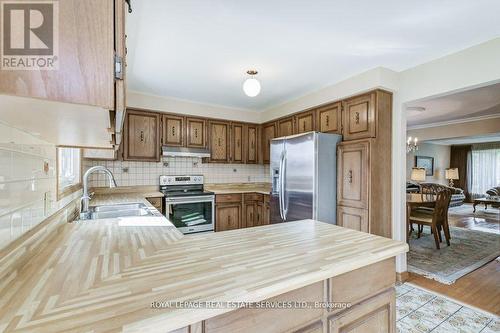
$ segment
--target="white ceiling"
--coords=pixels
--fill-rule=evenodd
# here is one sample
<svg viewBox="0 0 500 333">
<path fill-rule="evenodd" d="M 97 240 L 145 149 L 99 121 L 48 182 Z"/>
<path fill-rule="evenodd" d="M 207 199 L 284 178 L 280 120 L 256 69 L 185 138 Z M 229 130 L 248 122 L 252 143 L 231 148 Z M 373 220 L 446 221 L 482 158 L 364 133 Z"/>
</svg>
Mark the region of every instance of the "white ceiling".
<svg viewBox="0 0 500 333">
<path fill-rule="evenodd" d="M 129 15 L 127 24 L 128 44 L 128 86 L 130 90 L 156 95 L 253 110 L 263 110 L 319 89 L 374 67 L 382 66 L 399 71 L 500 36 L 500 0 L 377 0 L 317 0 L 313 1 L 273 0 L 236 1 L 232 0 L 149 0 L 133 2 L 134 12 Z M 241 87 L 247 69 L 257 69 L 262 86 L 262 93 L 254 98 L 245 97 Z"/>
<path fill-rule="evenodd" d="M 426 141 L 424 142 L 428 143 L 443 145 L 453 145 L 468 144 L 481 143 L 496 142 L 500 142 L 500 133 L 494 133 L 494 134 L 465 137 L 461 137 L 448 139 L 432 140 Z"/>
<path fill-rule="evenodd" d="M 474 117 L 496 115 L 500 116 L 500 84 L 496 84 L 488 86 L 430 99 L 429 100 L 407 103 L 407 108 L 418 107 L 424 107 L 424 111 L 407 110 L 407 116 L 408 126 L 415 126 L 429 124 L 439 122 L 456 120 Z"/>
</svg>

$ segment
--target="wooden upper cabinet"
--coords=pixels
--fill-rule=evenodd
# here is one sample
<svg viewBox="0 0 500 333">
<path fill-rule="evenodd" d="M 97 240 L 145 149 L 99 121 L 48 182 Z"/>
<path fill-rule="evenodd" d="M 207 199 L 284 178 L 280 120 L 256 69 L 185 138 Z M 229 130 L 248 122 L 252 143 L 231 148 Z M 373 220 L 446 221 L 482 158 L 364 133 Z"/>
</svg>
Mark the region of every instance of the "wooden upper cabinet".
<svg viewBox="0 0 500 333">
<path fill-rule="evenodd" d="M 367 94 L 349 99 L 344 102 L 344 107 L 342 119 L 343 119 L 343 134 L 344 140 L 350 140 L 375 137 L 376 135 L 376 92 Z"/>
<path fill-rule="evenodd" d="M 56 101 L 97 106 L 110 110 L 115 110 L 115 54 L 122 58 L 122 74 L 125 66 L 124 23 L 125 17 L 124 0 L 65 0 L 55 2 L 58 6 L 58 15 L 54 15 L 54 21 L 58 21 L 58 28 L 54 30 L 54 37 L 58 38 L 58 44 L 54 39 L 46 38 L 42 41 L 48 46 L 59 44 L 47 57 L 55 61 L 55 70 L 1 70 L 0 81 L 0 93 L 4 94 L 39 98 Z M 116 85 L 122 90 L 118 92 L 116 98 L 120 98 L 120 105 L 124 106 L 124 84 Z M 49 24 L 48 18 L 43 24 Z"/>
<path fill-rule="evenodd" d="M 246 152 L 246 157 L 245 162 L 249 164 L 254 164 L 258 162 L 258 139 L 257 141 L 258 133 L 258 126 L 254 125 L 247 125 L 245 126 L 246 132 L 246 137 L 245 141 L 247 145 Z"/>
<path fill-rule="evenodd" d="M 163 115 L 163 144 L 170 146 L 184 146 L 184 118 L 179 116 L 167 115 Z"/>
<path fill-rule="evenodd" d="M 194 148 L 206 148 L 207 144 L 207 139 L 206 126 L 207 128 L 206 120 L 198 118 L 188 117 L 186 119 L 186 129 L 187 135 L 186 146 Z"/>
<path fill-rule="evenodd" d="M 234 163 L 244 163 L 244 138 L 243 140 L 244 132 L 244 125 L 239 123 L 233 123 L 231 126 L 232 135 L 231 133 L 231 155 L 230 160 Z"/>
<path fill-rule="evenodd" d="M 307 111 L 297 114 L 295 117 L 296 128 L 296 132 L 297 134 L 302 133 L 313 131 L 315 130 L 315 111 Z"/>
<path fill-rule="evenodd" d="M 156 113 L 152 113 L 141 111 L 128 110 L 126 116 L 125 124 L 124 151 L 124 160 L 149 161 L 160 161 L 160 132 L 159 127 L 160 119 L 160 115 Z"/>
<path fill-rule="evenodd" d="M 338 179 L 337 184 L 337 197 L 339 205 L 367 209 L 368 207 L 369 167 L 369 141 L 363 141 L 361 142 L 343 142 L 338 147 L 338 168 L 337 173 Z"/>
<path fill-rule="evenodd" d="M 327 133 L 341 134 L 341 103 L 339 102 L 333 104 L 321 107 L 317 109 L 317 131 Z"/>
<path fill-rule="evenodd" d="M 275 122 L 271 122 L 271 123 L 264 124 L 262 127 L 262 159 L 264 164 L 269 164 L 270 162 L 270 148 L 271 140 L 277 137 L 276 123 Z"/>
<path fill-rule="evenodd" d="M 212 162 L 229 162 L 230 140 L 230 126 L 228 122 L 211 121 L 209 122 L 210 144 L 210 151 L 211 155 L 210 160 Z"/>
<path fill-rule="evenodd" d="M 294 134 L 294 117 L 292 116 L 290 117 L 282 118 L 277 121 L 278 125 L 278 137 L 289 136 Z"/>
</svg>

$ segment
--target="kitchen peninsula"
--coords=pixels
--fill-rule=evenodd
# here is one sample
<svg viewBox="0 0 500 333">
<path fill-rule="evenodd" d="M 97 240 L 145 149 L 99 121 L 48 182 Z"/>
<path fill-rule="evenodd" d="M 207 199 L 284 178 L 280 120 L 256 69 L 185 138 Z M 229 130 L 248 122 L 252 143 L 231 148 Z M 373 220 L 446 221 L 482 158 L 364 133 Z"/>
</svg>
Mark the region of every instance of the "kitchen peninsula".
<svg viewBox="0 0 500 333">
<path fill-rule="evenodd" d="M 32 331 L 55 332 L 70 331 L 117 332 L 235 332 L 294 331 L 321 332 L 327 324 L 331 332 L 376 326 L 383 332 L 395 332 L 395 299 L 393 286 L 395 282 L 394 256 L 409 250 L 406 244 L 385 238 L 311 220 L 306 220 L 223 232 L 183 236 L 163 217 L 106 219 L 64 224 L 48 245 L 19 270 L 15 279 L 3 281 L 0 287 L 1 302 L 0 329 L 5 332 Z M 221 302 L 260 302 L 265 300 L 273 302 L 340 302 L 350 305 L 342 309 L 317 307 L 275 309 L 191 308 L 156 307 L 157 302 L 196 301 Z"/>
</svg>

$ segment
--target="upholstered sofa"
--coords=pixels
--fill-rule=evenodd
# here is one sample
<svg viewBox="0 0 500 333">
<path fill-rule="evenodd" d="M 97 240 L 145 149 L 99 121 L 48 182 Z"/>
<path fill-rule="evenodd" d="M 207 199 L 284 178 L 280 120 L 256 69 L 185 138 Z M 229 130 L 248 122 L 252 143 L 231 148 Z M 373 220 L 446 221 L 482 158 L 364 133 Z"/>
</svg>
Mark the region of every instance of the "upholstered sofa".
<svg viewBox="0 0 500 333">
<path fill-rule="evenodd" d="M 407 192 L 433 194 L 437 194 L 439 191 L 446 190 L 450 191 L 452 195 L 449 207 L 461 206 L 465 199 L 464 191 L 461 189 L 448 186 L 442 184 L 434 183 L 418 183 L 419 190 L 415 192 L 415 183 L 407 182 Z"/>
</svg>

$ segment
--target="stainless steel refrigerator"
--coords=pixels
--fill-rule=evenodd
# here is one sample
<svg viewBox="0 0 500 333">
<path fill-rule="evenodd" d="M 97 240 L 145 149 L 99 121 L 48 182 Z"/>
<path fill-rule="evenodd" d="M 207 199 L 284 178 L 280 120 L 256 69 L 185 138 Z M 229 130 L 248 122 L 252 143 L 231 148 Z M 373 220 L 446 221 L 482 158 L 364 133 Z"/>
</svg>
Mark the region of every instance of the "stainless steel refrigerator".
<svg viewBox="0 0 500 333">
<path fill-rule="evenodd" d="M 271 143 L 271 160 L 270 164 L 272 183 L 272 190 L 270 202 L 271 223 L 277 223 L 308 219 L 313 219 L 329 223 L 336 224 L 336 155 L 337 145 L 341 140 L 341 135 L 309 132 L 303 134 L 273 139 Z"/>
</svg>

